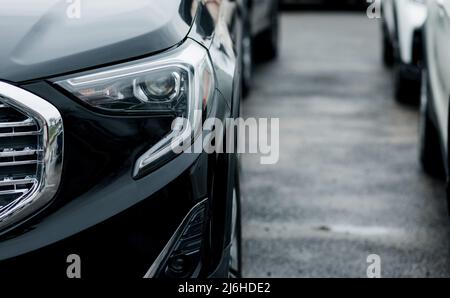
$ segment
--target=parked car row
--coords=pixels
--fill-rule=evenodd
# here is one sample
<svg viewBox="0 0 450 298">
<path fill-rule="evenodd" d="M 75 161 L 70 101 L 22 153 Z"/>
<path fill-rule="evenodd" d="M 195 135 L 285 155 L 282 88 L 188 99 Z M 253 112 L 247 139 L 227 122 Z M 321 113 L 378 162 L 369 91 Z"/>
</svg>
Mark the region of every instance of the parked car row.
<svg viewBox="0 0 450 298">
<path fill-rule="evenodd" d="M 240 218 L 239 161 L 236 154 L 177 154 L 170 149 L 169 136 L 192 146 L 204 140 L 191 128 L 200 127 L 208 119 L 238 118 L 240 111 L 241 91 L 248 92 L 251 85 L 253 53 L 261 54 L 268 59 L 276 57 L 278 50 L 278 2 L 274 0 L 169 0 L 147 1 L 138 0 L 86 1 L 79 8 L 76 1 L 40 0 L 37 6 L 33 0 L 4 0 L 0 13 L 0 78 L 0 277 L 9 279 L 29 276 L 31 267 L 42 277 L 137 277 L 224 277 L 240 275 Z M 178 117 L 187 119 L 190 125 L 177 132 L 172 130 L 171 122 Z"/>
<path fill-rule="evenodd" d="M 450 69 L 450 0 L 383 0 L 384 63 L 389 66 L 394 65 L 395 71 L 396 94 L 398 99 L 405 102 L 413 102 L 420 98 L 420 157 L 420 161 L 424 170 L 429 174 L 436 177 L 446 177 L 448 182 L 450 176 L 449 155 L 449 129 Z M 450 206 L 450 192 L 447 191 L 448 206 Z"/>
</svg>

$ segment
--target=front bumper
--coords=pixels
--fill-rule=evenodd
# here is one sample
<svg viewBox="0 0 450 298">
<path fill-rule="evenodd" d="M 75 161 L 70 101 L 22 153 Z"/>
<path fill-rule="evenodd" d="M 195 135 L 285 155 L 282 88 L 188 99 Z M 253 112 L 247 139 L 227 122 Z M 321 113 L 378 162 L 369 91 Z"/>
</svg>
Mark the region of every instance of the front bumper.
<svg viewBox="0 0 450 298">
<path fill-rule="evenodd" d="M 64 207 L 32 226 L 32 230 L 24 232 L 22 235 L 0 241 L 0 277 L 18 277 L 26 275 L 30 268 L 39 272 L 39 276 L 62 278 L 66 278 L 67 257 L 72 254 L 78 254 L 82 261 L 82 277 L 114 277 L 141 278 L 145 275 L 190 209 L 203 194 L 192 186 L 202 184 L 198 179 L 198 171 L 202 171 L 204 159 L 191 160 L 194 156 L 182 156 L 141 181 L 132 187 L 123 187 L 124 181 L 119 181 L 100 191 L 102 194 L 87 195 Z M 162 184 L 168 180 L 166 185 L 154 193 L 149 188 L 158 189 L 155 183 Z M 108 214 L 122 209 L 126 210 L 108 218 Z M 170 180 L 177 172 L 182 174 Z M 100 220 L 99 224 L 92 224 Z"/>
</svg>

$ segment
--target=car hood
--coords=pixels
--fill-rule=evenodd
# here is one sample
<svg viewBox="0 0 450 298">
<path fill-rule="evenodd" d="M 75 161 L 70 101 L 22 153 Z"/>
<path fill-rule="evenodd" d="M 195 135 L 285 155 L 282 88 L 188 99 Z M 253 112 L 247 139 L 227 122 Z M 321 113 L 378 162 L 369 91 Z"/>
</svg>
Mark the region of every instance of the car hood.
<svg viewBox="0 0 450 298">
<path fill-rule="evenodd" d="M 19 82 L 54 76 L 144 56 L 166 49 L 177 44 L 186 37 L 192 24 L 194 12 L 193 6 L 196 1 L 189 0 L 64 0 L 1 0 L 0 5 L 0 80 Z"/>
</svg>

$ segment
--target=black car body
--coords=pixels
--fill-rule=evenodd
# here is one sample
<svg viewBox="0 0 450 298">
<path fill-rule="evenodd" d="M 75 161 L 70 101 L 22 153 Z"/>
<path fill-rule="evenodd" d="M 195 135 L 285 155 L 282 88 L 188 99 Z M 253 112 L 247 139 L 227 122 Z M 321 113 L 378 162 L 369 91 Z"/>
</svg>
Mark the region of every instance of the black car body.
<svg viewBox="0 0 450 298">
<path fill-rule="evenodd" d="M 240 246 L 238 161 L 235 154 L 175 153 L 164 151 L 164 138 L 171 133 L 171 123 L 177 115 L 190 115 L 191 103 L 201 106 L 200 122 L 212 117 L 220 120 L 238 117 L 240 100 L 240 53 L 245 6 L 242 1 L 148 0 L 108 1 L 82 1 L 81 11 L 71 11 L 75 2 L 46 0 L 18 2 L 9 0 L 1 3 L 0 24 L 0 166 L 0 276 L 10 278 L 28 276 L 31 268 L 41 277 L 56 276 L 64 279 L 74 254 L 81 258 L 81 277 L 203 277 L 239 274 L 239 247 L 234 247 L 234 258 L 230 257 L 232 237 Z M 164 75 L 168 82 L 181 82 L 184 86 L 165 101 L 156 96 L 176 91 L 163 88 L 165 84 L 152 84 L 151 78 Z M 202 61 L 202 72 L 197 71 L 197 65 L 184 63 L 195 57 Z M 136 105 L 137 93 L 145 98 Z M 198 90 L 194 86 L 198 80 L 202 84 Z M 202 137 L 194 139 L 192 143 L 202 142 Z M 125 80 L 134 84 L 122 87 Z M 172 96 L 183 98 L 173 103 Z M 149 76 L 141 80 L 141 71 Z M 161 73 L 154 74 L 153 64 Z"/>
</svg>

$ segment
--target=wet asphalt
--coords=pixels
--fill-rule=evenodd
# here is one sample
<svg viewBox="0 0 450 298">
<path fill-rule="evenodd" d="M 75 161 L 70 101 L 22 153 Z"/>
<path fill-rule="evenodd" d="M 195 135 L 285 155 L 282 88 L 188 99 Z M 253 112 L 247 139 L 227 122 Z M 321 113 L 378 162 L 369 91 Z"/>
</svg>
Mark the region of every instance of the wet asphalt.
<svg viewBox="0 0 450 298">
<path fill-rule="evenodd" d="M 242 112 L 245 117 L 274 117 L 280 119 L 280 161 L 274 165 L 261 165 L 259 155 L 242 155 L 243 237 L 244 276 L 249 277 L 366 277 L 367 255 L 376 254 L 381 257 L 381 273 L 383 277 L 450 277 L 450 221 L 447 217 L 444 182 L 427 177 L 421 170 L 418 160 L 418 108 L 397 104 L 393 98 L 392 74 L 381 63 L 381 33 L 378 21 L 369 19 L 361 12 L 285 12 L 282 16 L 282 34 L 280 56 L 277 61 L 257 66 L 253 90 L 248 99 L 243 103 Z"/>
</svg>

